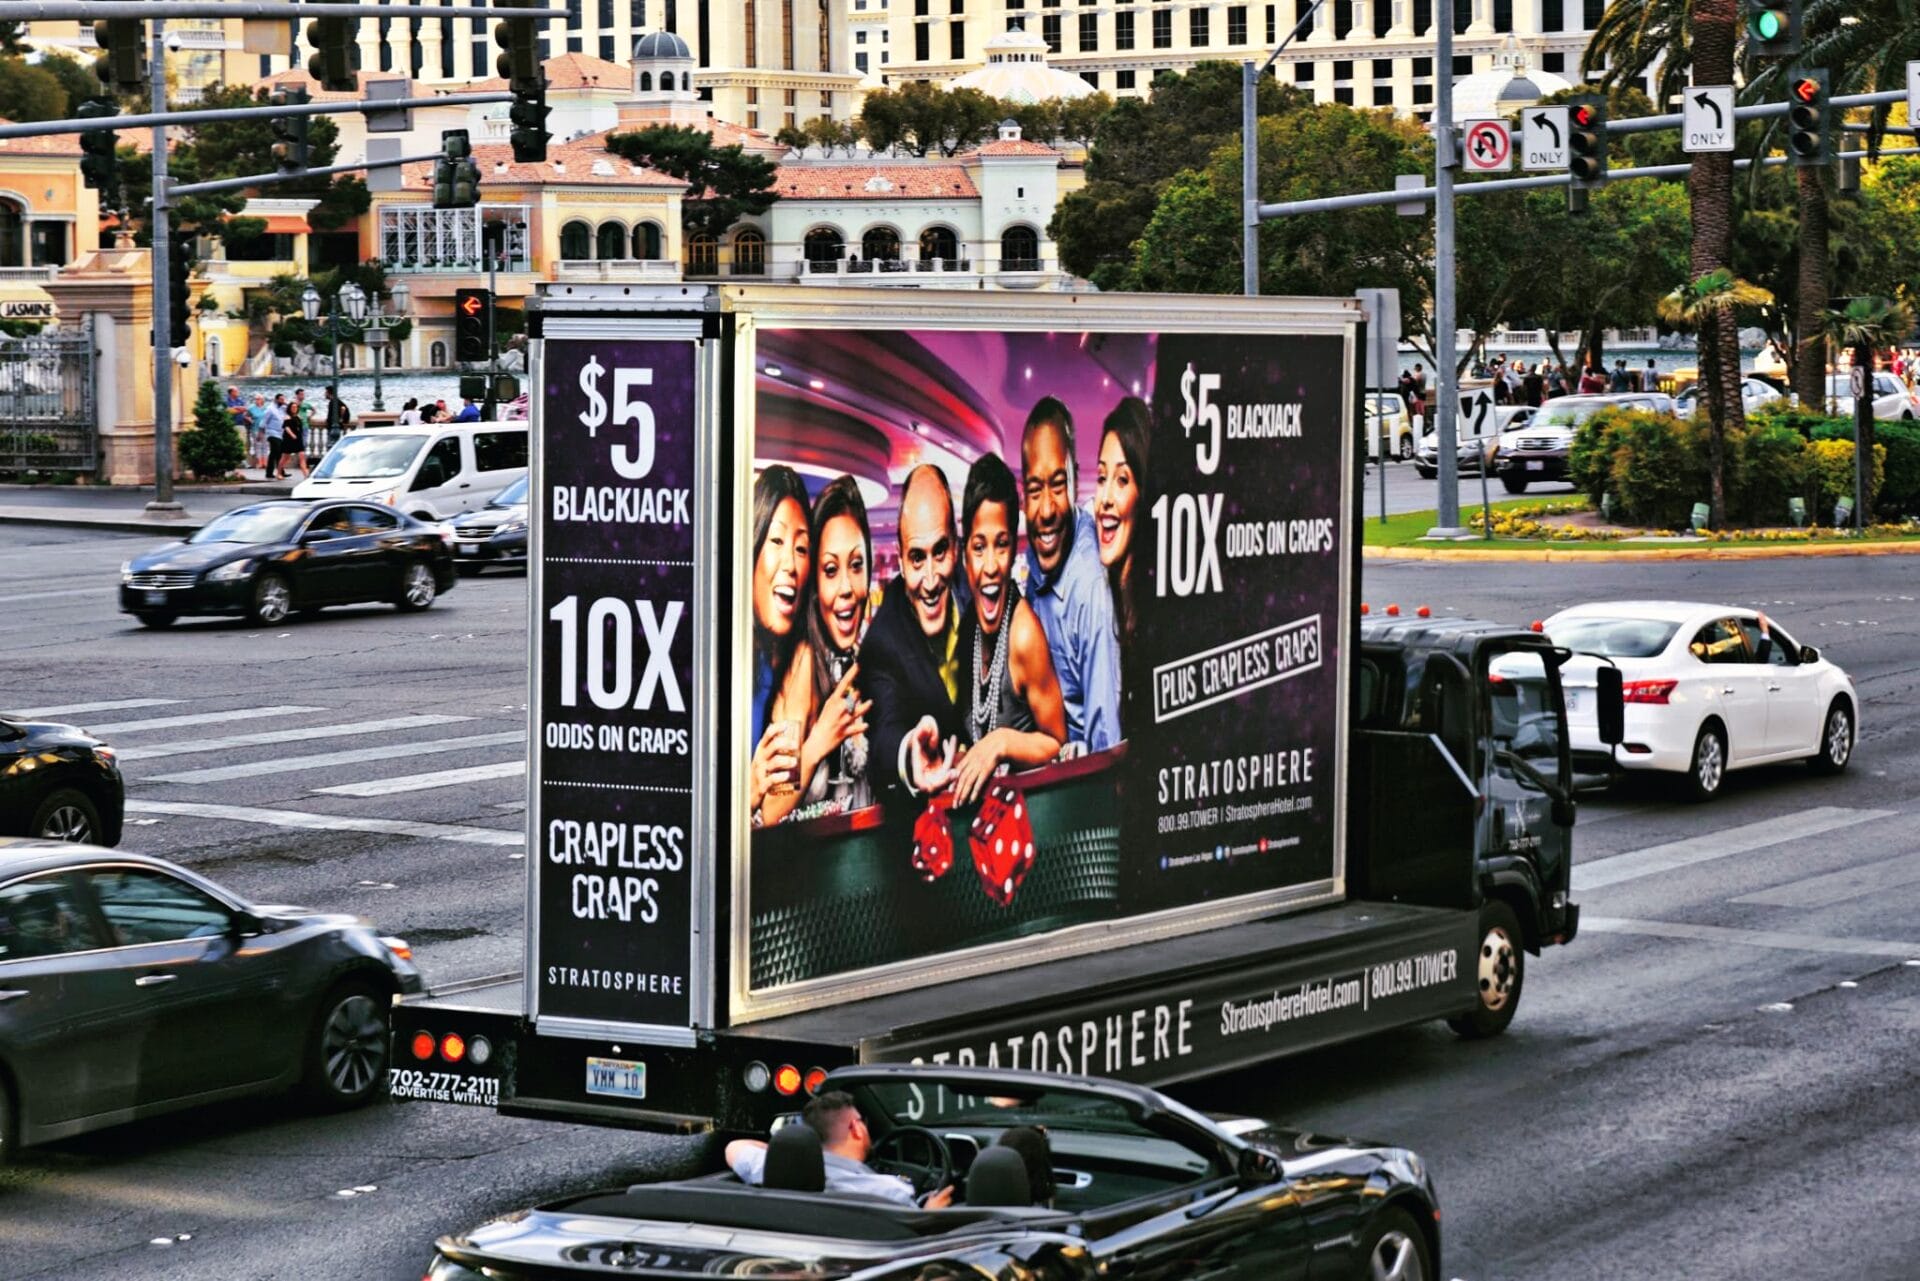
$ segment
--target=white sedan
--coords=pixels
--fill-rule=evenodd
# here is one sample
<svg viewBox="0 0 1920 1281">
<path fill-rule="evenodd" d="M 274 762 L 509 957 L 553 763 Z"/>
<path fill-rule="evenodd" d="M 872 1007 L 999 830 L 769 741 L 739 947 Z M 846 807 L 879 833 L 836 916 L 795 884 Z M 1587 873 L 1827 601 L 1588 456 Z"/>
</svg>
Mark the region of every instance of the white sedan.
<svg viewBox="0 0 1920 1281">
<path fill-rule="evenodd" d="M 1663 601 L 1617 601 L 1580 605 L 1546 619 L 1545 633 L 1577 655 L 1562 671 L 1575 765 L 1682 774 L 1690 796 L 1703 801 L 1717 794 L 1729 769 L 1804 759 L 1819 773 L 1837 773 L 1847 767 L 1858 731 L 1858 698 L 1848 674 L 1810 647 L 1797 643 L 1779 624 L 1753 610 L 1721 605 Z M 1624 684 L 1625 738 L 1612 752 L 1598 739 L 1594 672 L 1605 662 L 1620 667 Z"/>
</svg>

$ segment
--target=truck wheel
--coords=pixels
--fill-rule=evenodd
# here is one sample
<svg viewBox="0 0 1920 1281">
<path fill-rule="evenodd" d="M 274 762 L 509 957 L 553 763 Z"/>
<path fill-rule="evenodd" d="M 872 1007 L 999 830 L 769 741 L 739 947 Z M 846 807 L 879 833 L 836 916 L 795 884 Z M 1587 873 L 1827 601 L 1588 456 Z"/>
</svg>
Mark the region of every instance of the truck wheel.
<svg viewBox="0 0 1920 1281">
<path fill-rule="evenodd" d="M 1523 992 L 1525 957 L 1523 936 L 1512 908 L 1500 900 L 1489 900 L 1480 911 L 1480 943 L 1476 956 L 1477 1005 L 1471 1012 L 1448 1020 L 1450 1026 L 1458 1035 L 1470 1039 L 1482 1039 L 1500 1034 L 1511 1023 Z"/>
<path fill-rule="evenodd" d="M 319 1001 L 305 1051 L 303 1091 L 314 1105 L 325 1110 L 340 1110 L 360 1106 L 376 1095 L 386 1084 L 391 1028 L 391 1001 L 387 995 L 364 980 L 351 980 L 334 987 Z"/>
<path fill-rule="evenodd" d="M 1686 798 L 1695 802 L 1704 802 L 1712 799 L 1719 793 L 1725 778 L 1728 755 L 1728 746 L 1725 733 L 1716 722 L 1710 721 L 1701 727 L 1692 750 L 1689 766 L 1682 785 Z"/>
<path fill-rule="evenodd" d="M 1433 1275 L 1427 1240 L 1411 1216 L 1403 1209 L 1393 1205 L 1377 1213 L 1361 1239 L 1360 1267 L 1357 1272 L 1358 1281 L 1425 1281 Z"/>
<path fill-rule="evenodd" d="M 1522 494 L 1527 490 L 1529 482 L 1525 478 L 1509 475 L 1501 475 L 1501 482 L 1506 491 L 1511 494 Z"/>
<path fill-rule="evenodd" d="M 1809 760 L 1810 767 L 1816 774 L 1833 775 L 1844 771 L 1850 759 L 1854 743 L 1854 732 L 1850 706 L 1844 698 L 1837 698 L 1828 709 L 1818 750 Z"/>
</svg>

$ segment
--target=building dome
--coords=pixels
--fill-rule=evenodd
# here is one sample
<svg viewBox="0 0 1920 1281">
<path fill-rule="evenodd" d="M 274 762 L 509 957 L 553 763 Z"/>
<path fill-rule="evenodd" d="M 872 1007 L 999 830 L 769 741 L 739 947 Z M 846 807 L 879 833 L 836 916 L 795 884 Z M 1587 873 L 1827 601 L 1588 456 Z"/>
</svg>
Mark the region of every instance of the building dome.
<svg viewBox="0 0 1920 1281">
<path fill-rule="evenodd" d="M 1032 103 L 1055 99 L 1068 99 L 1089 96 L 1095 92 L 1092 86 L 1077 76 L 1050 67 L 1046 61 L 1048 50 L 1043 37 L 1014 27 L 988 41 L 985 47 L 986 66 L 958 77 L 948 83 L 950 89 L 973 88 L 992 97 L 1020 103 Z"/>
<path fill-rule="evenodd" d="M 692 56 L 688 44 L 675 33 L 667 31 L 654 31 L 641 37 L 634 48 L 633 59 L 654 59 L 659 58 L 688 59 Z"/>
<path fill-rule="evenodd" d="M 1574 85 L 1562 77 L 1531 67 L 1529 55 L 1510 34 L 1501 43 L 1493 58 L 1493 66 L 1488 70 L 1455 79 L 1453 90 L 1453 116 L 1456 121 L 1509 116 L 1533 106 L 1546 97 L 1573 89 Z"/>
</svg>

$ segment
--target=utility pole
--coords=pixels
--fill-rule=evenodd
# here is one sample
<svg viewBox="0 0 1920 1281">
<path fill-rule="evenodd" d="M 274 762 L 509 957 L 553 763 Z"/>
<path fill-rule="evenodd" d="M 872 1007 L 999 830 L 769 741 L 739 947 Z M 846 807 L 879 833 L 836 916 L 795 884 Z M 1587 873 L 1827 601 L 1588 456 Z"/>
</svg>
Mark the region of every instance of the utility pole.
<svg viewBox="0 0 1920 1281">
<path fill-rule="evenodd" d="M 1456 437 L 1458 403 L 1455 344 L 1455 244 L 1454 165 L 1456 161 L 1452 106 L 1454 4 L 1450 1 L 1433 6 L 1435 37 L 1435 107 L 1432 124 L 1435 143 L 1435 185 L 1434 395 L 1428 402 L 1429 423 L 1437 430 L 1438 496 L 1437 523 L 1427 537 L 1449 539 L 1465 538 L 1468 532 L 1460 526 Z"/>
<path fill-rule="evenodd" d="M 186 509 L 175 500 L 173 488 L 172 400 L 174 368 L 172 356 L 169 255 L 168 166 L 166 126 L 158 124 L 152 127 L 150 240 L 152 275 L 152 318 L 155 494 L 145 508 L 148 515 L 169 518 L 184 518 Z M 158 115 L 166 110 L 166 86 L 164 20 L 156 18 L 151 21 L 149 70 L 151 110 Z"/>
</svg>

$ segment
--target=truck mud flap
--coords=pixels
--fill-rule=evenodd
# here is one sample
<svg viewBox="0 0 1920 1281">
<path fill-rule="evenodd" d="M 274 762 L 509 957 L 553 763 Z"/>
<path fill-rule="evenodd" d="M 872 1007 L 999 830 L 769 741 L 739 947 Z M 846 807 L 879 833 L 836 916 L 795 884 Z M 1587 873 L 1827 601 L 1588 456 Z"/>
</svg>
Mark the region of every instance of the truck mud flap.
<svg viewBox="0 0 1920 1281">
<path fill-rule="evenodd" d="M 512 1066 L 517 1018 L 504 1012 L 402 1002 L 394 1011 L 388 1085 L 390 1096 L 397 1101 L 417 1100 L 494 1108 L 500 1103 L 502 1079 Z"/>
</svg>

